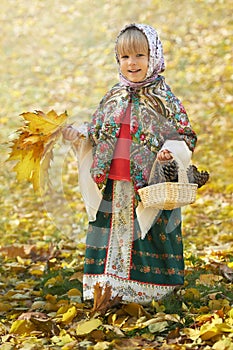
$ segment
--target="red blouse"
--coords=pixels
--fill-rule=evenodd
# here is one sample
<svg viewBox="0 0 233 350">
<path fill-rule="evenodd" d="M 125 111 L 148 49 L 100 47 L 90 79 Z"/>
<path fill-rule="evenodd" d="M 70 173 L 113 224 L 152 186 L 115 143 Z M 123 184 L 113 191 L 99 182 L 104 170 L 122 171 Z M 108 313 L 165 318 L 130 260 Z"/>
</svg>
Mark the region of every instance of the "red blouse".
<svg viewBox="0 0 233 350">
<path fill-rule="evenodd" d="M 109 178 L 115 180 L 119 180 L 130 181 L 130 148 L 131 144 L 130 125 L 130 120 L 131 104 L 127 107 L 126 113 L 121 125 L 120 131 L 114 152 L 112 161 L 109 174 Z"/>
</svg>

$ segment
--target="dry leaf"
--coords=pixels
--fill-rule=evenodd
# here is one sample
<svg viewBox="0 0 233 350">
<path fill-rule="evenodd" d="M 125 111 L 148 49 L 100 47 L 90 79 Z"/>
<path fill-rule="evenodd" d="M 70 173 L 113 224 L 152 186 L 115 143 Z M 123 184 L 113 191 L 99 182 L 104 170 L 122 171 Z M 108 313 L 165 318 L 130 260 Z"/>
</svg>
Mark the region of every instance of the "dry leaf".
<svg viewBox="0 0 233 350">
<path fill-rule="evenodd" d="M 102 325 L 102 321 L 98 319 L 94 318 L 87 321 L 83 321 L 78 324 L 76 329 L 76 333 L 78 336 L 81 335 L 87 334 L 96 329 L 101 325 Z"/>
<path fill-rule="evenodd" d="M 61 129 L 64 125 L 67 119 L 67 112 L 57 116 L 55 111 L 52 110 L 46 114 L 40 111 L 36 111 L 33 113 L 28 112 L 21 114 L 26 124 L 18 130 L 19 135 L 17 139 L 13 141 L 12 149 L 8 160 L 16 160 L 17 162 L 13 169 L 17 174 L 18 181 L 26 180 L 32 183 L 35 193 L 42 189 L 49 184 L 48 175 L 48 171 L 53 154 L 52 150 L 59 137 L 61 136 Z"/>
<path fill-rule="evenodd" d="M 17 319 L 19 320 L 14 321 L 11 326 L 10 331 L 10 333 L 17 334 L 26 335 L 30 335 L 31 333 L 32 332 L 36 330 L 36 326 L 29 320 L 25 319 L 20 319 L 22 320 Z"/>
<path fill-rule="evenodd" d="M 201 296 L 199 291 L 195 288 L 188 288 L 185 290 L 184 297 L 185 299 L 189 301 L 197 300 L 200 299 Z"/>
<path fill-rule="evenodd" d="M 157 322 L 149 325 L 148 328 L 151 333 L 153 333 L 162 332 L 166 330 L 168 326 L 169 325 L 167 321 L 162 321 L 164 322 Z"/>
<path fill-rule="evenodd" d="M 75 306 L 70 307 L 63 315 L 62 318 L 62 322 L 66 324 L 70 323 L 75 318 L 77 314 L 77 310 Z"/>
<path fill-rule="evenodd" d="M 233 348 L 233 343 L 231 339 L 229 338 L 225 338 L 227 339 L 220 340 L 215 343 L 212 347 L 212 349 L 217 350 L 232 350 Z"/>
<path fill-rule="evenodd" d="M 111 300 L 112 290 L 111 286 L 105 285 L 104 290 L 103 287 L 98 283 L 96 283 L 94 287 L 94 302 L 93 307 L 91 311 L 91 314 L 97 313 L 101 315 L 104 315 L 108 309 L 119 304 L 121 302 L 122 298 L 117 296 Z"/>
<path fill-rule="evenodd" d="M 44 112 L 40 111 L 36 111 L 33 113 L 29 112 L 23 113 L 21 115 L 28 124 L 28 130 L 29 130 L 31 134 L 48 135 L 53 133 L 58 130 L 60 126 L 65 124 L 67 118 L 67 114 L 66 112 L 60 115 L 57 115 L 57 114 L 53 109 L 46 114 Z"/>
<path fill-rule="evenodd" d="M 46 334 L 52 334 L 54 335 L 59 333 L 59 329 L 56 324 L 47 314 L 39 312 L 28 312 L 21 314 L 16 322 L 18 321 L 27 321 L 21 324 L 19 328 L 17 322 L 16 324 L 16 328 L 18 332 L 26 326 L 24 325 L 30 325 L 29 329 L 33 329 L 39 331 L 40 331 Z M 16 331 L 13 332 L 17 333 Z"/>
<path fill-rule="evenodd" d="M 233 270 L 232 266 L 233 267 L 232 263 L 227 264 L 229 265 L 222 265 L 220 266 L 220 270 L 225 278 L 229 281 L 232 282 L 233 280 Z"/>
<path fill-rule="evenodd" d="M 82 294 L 80 290 L 76 288 L 74 288 L 70 289 L 67 293 L 67 294 L 69 297 L 76 296 L 81 296 Z"/>
<path fill-rule="evenodd" d="M 131 316 L 139 318 L 143 315 L 147 314 L 146 313 L 142 305 L 135 303 L 127 303 L 129 304 L 123 305 L 122 309 L 128 314 Z"/>
<path fill-rule="evenodd" d="M 209 302 L 209 306 L 211 310 L 219 310 L 225 308 L 230 308 L 230 304 L 228 300 L 226 299 L 218 299 L 216 300 L 210 300 Z"/>
<path fill-rule="evenodd" d="M 222 276 L 211 274 L 201 274 L 199 278 L 198 283 L 201 284 L 209 286 L 213 286 L 214 285 L 218 282 L 220 282 L 223 278 Z"/>
</svg>

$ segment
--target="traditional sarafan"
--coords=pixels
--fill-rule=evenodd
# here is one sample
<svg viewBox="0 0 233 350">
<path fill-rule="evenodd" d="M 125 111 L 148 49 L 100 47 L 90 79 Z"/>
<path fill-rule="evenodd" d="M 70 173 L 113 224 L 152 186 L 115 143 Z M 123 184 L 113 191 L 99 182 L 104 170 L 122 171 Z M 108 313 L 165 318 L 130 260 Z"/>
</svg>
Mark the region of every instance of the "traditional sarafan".
<svg viewBox="0 0 233 350">
<path fill-rule="evenodd" d="M 173 290 L 175 286 L 184 284 L 184 267 L 180 209 L 170 210 L 158 210 L 143 207 L 137 190 L 147 185 L 152 165 L 160 150 L 168 150 L 181 160 L 186 167 L 189 163 L 196 144 L 196 135 L 191 126 L 185 109 L 180 101 L 173 93 L 161 74 L 165 69 L 162 45 L 157 33 L 152 27 L 141 24 L 130 24 L 122 29 L 117 38 L 116 51 L 120 82 L 112 87 L 103 98 L 91 121 L 86 124 L 86 137 L 81 139 L 77 149 L 79 161 L 79 176 L 80 186 L 89 218 L 89 226 L 87 234 L 83 287 L 84 299 L 93 299 L 94 286 L 97 282 L 112 287 L 112 296 L 121 295 L 124 301 L 135 301 L 143 304 L 164 297 Z M 131 81 L 121 72 L 121 62 L 122 56 L 118 51 L 118 41 L 130 36 L 131 49 L 124 47 L 124 59 L 129 60 L 133 57 L 129 70 L 136 73 L 141 70 L 136 61 L 143 55 L 140 51 L 140 43 L 134 40 L 136 31 L 142 33 L 148 45 L 148 66 L 146 75 L 143 81 Z"/>
</svg>

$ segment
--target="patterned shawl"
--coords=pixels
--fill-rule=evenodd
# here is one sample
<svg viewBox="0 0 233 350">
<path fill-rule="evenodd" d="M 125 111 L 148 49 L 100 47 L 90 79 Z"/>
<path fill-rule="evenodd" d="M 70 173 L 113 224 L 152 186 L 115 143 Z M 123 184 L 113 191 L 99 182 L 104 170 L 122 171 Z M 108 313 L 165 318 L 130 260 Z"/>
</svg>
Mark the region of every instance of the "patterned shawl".
<svg viewBox="0 0 233 350">
<path fill-rule="evenodd" d="M 127 79 L 120 74 L 120 83 L 115 85 L 103 98 L 88 127 L 88 134 L 93 146 L 93 163 L 91 169 L 91 173 L 100 190 L 104 190 L 107 181 L 113 155 L 120 129 L 122 119 L 124 116 L 130 100 L 131 102 L 131 112 L 130 131 L 132 138 L 130 154 L 130 171 L 135 190 L 147 185 L 152 165 L 156 157 L 157 153 L 161 148 L 166 140 L 184 140 L 192 152 L 196 143 L 196 134 L 192 129 L 185 110 L 178 98 L 176 98 L 162 76 L 157 74 L 164 70 L 164 64 L 161 44 L 152 27 L 141 25 L 133 25 L 142 30 L 147 37 L 150 48 L 150 59 L 148 71 L 146 79 L 142 83 L 137 83 L 133 86 Z"/>
</svg>

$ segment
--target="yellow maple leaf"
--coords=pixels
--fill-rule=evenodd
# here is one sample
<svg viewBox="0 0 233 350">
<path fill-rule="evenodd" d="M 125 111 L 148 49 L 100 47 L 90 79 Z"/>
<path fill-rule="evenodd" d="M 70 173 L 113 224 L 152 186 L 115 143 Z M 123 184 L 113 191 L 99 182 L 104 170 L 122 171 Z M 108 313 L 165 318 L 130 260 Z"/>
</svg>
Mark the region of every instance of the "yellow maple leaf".
<svg viewBox="0 0 233 350">
<path fill-rule="evenodd" d="M 17 131 L 19 134 L 18 138 L 13 141 L 12 149 L 8 159 L 9 162 L 15 160 L 19 162 L 12 168 L 17 174 L 17 180 L 21 181 L 25 180 L 32 183 L 34 191 L 37 192 L 44 189 L 46 185 L 49 185 L 48 170 L 50 166 L 50 162 L 53 156 L 53 148 L 62 133 L 62 128 L 65 124 L 68 116 L 66 112 L 59 115 L 53 110 L 52 110 L 46 114 L 40 111 L 37 111 L 33 113 L 29 112 L 21 114 L 25 122 L 24 126 Z"/>
<path fill-rule="evenodd" d="M 29 131 L 33 134 L 40 134 L 45 135 L 53 133 L 61 126 L 65 123 L 67 118 L 67 114 L 66 112 L 60 115 L 56 115 L 58 114 L 53 110 L 52 110 L 46 114 L 44 112 L 40 111 L 22 113 L 21 115 L 24 119 L 24 120 L 28 122 L 28 127 Z"/>
<path fill-rule="evenodd" d="M 11 160 L 18 160 L 22 158 L 23 156 L 23 152 L 26 151 L 24 152 L 28 151 L 29 147 L 26 147 L 24 146 L 25 140 L 28 136 L 29 138 L 30 133 L 22 128 L 23 129 L 18 130 L 18 131 L 22 130 L 18 138 L 13 141 L 13 145 L 11 147 L 11 152 L 9 156 L 8 161 Z"/>
<path fill-rule="evenodd" d="M 17 172 L 17 179 L 20 181 L 24 179 L 29 180 L 30 180 L 37 168 L 39 164 L 40 160 L 40 158 L 38 157 L 34 157 L 34 153 L 33 150 L 31 150 L 24 154 L 23 153 L 22 159 L 21 161 L 17 163 L 13 169 L 13 170 Z"/>
</svg>

